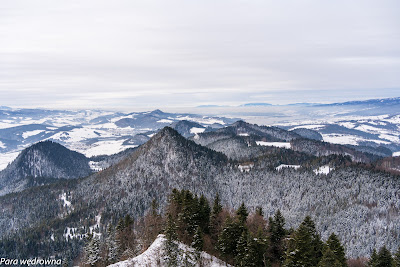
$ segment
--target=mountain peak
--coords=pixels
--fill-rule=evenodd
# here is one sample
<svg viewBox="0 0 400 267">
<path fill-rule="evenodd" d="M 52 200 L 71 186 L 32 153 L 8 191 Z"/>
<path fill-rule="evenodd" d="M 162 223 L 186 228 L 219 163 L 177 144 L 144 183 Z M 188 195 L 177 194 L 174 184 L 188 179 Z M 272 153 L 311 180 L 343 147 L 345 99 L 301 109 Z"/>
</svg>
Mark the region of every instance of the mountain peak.
<svg viewBox="0 0 400 267">
<path fill-rule="evenodd" d="M 250 124 L 242 120 L 240 120 L 236 121 L 236 122 L 232 124 L 232 126 L 239 127 L 251 126 L 250 125 Z"/>
<path fill-rule="evenodd" d="M 180 134 L 174 129 L 169 126 L 166 126 L 163 128 L 154 136 L 151 138 L 166 136 L 180 136 Z"/>
<path fill-rule="evenodd" d="M 50 140 L 44 140 L 46 141 L 41 141 L 34 144 L 22 151 L 26 153 L 27 151 L 35 149 L 41 150 L 45 150 L 49 148 L 65 148 L 65 147 L 58 143 Z"/>
<path fill-rule="evenodd" d="M 150 114 L 154 115 L 158 115 L 167 114 L 165 113 L 159 109 L 157 109 L 152 111 L 151 110 Z"/>
<path fill-rule="evenodd" d="M 181 135 L 174 129 L 168 126 L 163 127 L 158 133 L 153 136 L 143 145 L 144 149 L 150 149 L 151 147 L 168 145 L 171 146 L 175 146 L 178 144 L 185 144 L 188 140 Z"/>
<path fill-rule="evenodd" d="M 0 195 L 10 192 L 20 191 L 30 186 L 28 183 L 29 178 L 39 179 L 46 178 L 57 179 L 62 178 L 69 179 L 81 177 L 84 177 L 92 173 L 88 163 L 89 161 L 84 155 L 74 151 L 72 151 L 58 143 L 49 140 L 40 142 L 39 142 L 23 150 L 18 156 L 7 168 L 0 172 Z"/>
</svg>

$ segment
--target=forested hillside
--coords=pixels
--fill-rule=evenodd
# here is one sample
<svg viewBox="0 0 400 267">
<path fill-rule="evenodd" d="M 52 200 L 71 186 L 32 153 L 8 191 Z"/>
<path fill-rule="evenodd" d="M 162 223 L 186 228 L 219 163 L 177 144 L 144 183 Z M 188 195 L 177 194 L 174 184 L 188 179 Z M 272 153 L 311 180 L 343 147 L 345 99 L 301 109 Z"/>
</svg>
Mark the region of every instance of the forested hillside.
<svg viewBox="0 0 400 267">
<path fill-rule="evenodd" d="M 364 164 L 353 164 L 350 158 L 336 155 L 325 157 L 318 157 L 282 148 L 267 149 L 269 153 L 244 161 L 232 161 L 225 155 L 186 139 L 173 129 L 166 127 L 118 163 L 89 177 L 30 189 L 1 197 L 0 202 L 3 211 L 0 216 L 1 250 L 14 256 L 29 256 L 54 255 L 72 258 L 79 256 L 83 243 L 83 236 L 88 233 L 105 235 L 109 223 L 116 225 L 119 219 L 127 215 L 138 220 L 150 210 L 153 199 L 161 206 L 156 212 L 161 212 L 168 202 L 168 196 L 173 188 L 188 190 L 211 201 L 218 192 L 223 206 L 236 209 L 245 201 L 248 212 L 254 212 L 257 207 L 261 207 L 266 218 L 275 214 L 279 208 L 286 221 L 286 228 L 297 228 L 307 215 L 311 216 L 322 239 L 326 241 L 332 232 L 336 234 L 346 248 L 346 257 L 353 258 L 360 256 L 369 256 L 373 249 L 386 245 L 393 253 L 400 244 L 400 216 L 399 195 L 400 181 L 397 176 L 378 171 Z M 24 240 L 32 240 L 34 246 L 39 242 L 41 246 L 27 251 L 24 245 Z M 277 164 L 300 164 L 300 168 L 289 167 L 276 169 Z"/>
<path fill-rule="evenodd" d="M 77 152 L 72 151 L 57 143 L 50 141 L 46 141 L 44 142 L 40 142 L 23 150 L 20 154 L 7 168 L 0 172 L 0 196 L 12 192 L 20 191 L 28 187 L 38 185 L 45 184 L 61 178 L 68 179 L 88 176 L 92 171 L 89 165 L 89 160 L 83 155 Z"/>
</svg>

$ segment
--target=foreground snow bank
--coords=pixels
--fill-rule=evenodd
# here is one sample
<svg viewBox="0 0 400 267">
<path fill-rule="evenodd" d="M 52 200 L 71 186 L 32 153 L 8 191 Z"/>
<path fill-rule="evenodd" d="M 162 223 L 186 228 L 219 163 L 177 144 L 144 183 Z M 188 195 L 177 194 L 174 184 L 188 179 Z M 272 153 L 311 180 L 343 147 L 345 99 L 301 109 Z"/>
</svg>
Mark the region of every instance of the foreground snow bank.
<svg viewBox="0 0 400 267">
<path fill-rule="evenodd" d="M 146 251 L 139 255 L 133 258 L 110 265 L 108 267 L 129 267 L 134 266 L 159 267 L 166 266 L 166 263 L 164 259 L 164 245 L 166 240 L 164 235 L 160 234 Z M 200 261 L 201 261 L 201 265 L 197 262 L 195 266 L 214 267 L 231 266 L 219 259 L 204 252 L 201 252 Z M 194 263 L 192 259 L 195 252 L 193 248 L 179 242 L 179 254 L 182 255 L 182 261 L 180 266 L 184 266 L 185 259 L 193 263 Z"/>
</svg>

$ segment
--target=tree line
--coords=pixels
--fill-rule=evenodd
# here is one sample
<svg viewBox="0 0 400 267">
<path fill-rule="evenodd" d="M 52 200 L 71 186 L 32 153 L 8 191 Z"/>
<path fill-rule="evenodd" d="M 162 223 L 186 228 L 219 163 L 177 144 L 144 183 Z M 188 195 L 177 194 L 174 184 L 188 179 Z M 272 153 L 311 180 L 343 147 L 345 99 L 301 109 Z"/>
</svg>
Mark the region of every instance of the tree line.
<svg viewBox="0 0 400 267">
<path fill-rule="evenodd" d="M 347 259 L 345 255 L 345 249 L 336 234 L 332 233 L 327 240 L 323 242 L 311 217 L 307 215 L 297 229 L 286 229 L 285 224 L 285 219 L 278 209 L 273 217 L 265 219 L 263 210 L 258 206 L 253 214 L 249 212 L 244 202 L 237 210 L 230 210 L 222 206 L 220 198 L 216 195 L 211 205 L 203 195 L 199 196 L 187 190 L 180 190 L 174 189 L 168 199 L 168 204 L 161 214 L 157 202 L 153 200 L 151 208 L 145 217 L 135 221 L 128 215 L 118 221 L 116 226 L 109 224 L 105 236 L 89 236 L 81 259 L 83 264 L 94 266 L 103 266 L 133 257 L 146 249 L 160 233 L 165 233 L 165 259 L 168 266 L 190 266 L 190 262 L 199 260 L 198 254 L 192 257 L 192 261 L 184 263 L 179 262 L 177 241 L 191 246 L 198 252 L 204 251 L 221 259 L 235 266 L 283 266 L 287 267 L 306 266 L 329 267 L 361 266 L 380 267 L 400 267 L 400 249 L 392 256 L 390 251 L 385 247 L 380 248 L 378 253 L 375 249 L 371 254 L 370 259 Z"/>
</svg>

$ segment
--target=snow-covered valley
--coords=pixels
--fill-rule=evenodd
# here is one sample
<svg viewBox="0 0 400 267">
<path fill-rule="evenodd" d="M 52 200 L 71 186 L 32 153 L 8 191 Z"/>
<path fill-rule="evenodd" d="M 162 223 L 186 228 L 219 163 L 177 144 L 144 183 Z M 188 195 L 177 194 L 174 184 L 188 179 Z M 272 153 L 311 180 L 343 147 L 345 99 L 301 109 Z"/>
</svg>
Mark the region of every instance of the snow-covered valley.
<svg viewBox="0 0 400 267">
<path fill-rule="evenodd" d="M 214 128 L 219 128 L 234 122 L 234 119 L 188 114 L 167 113 L 157 110 L 150 112 L 124 113 L 94 110 L 74 111 L 61 110 L 57 111 L 51 110 L 40 110 L 9 109 L 0 111 L 0 171 L 15 159 L 22 150 L 39 141 L 51 140 L 61 144 L 70 149 L 81 153 L 88 157 L 115 154 L 129 148 L 133 148 L 143 143 L 133 139 L 136 134 L 145 134 L 149 139 L 158 130 L 170 124 L 185 120 L 199 124 L 202 128 L 192 127 L 189 133 L 194 135 L 203 132 L 207 127 Z"/>
</svg>

